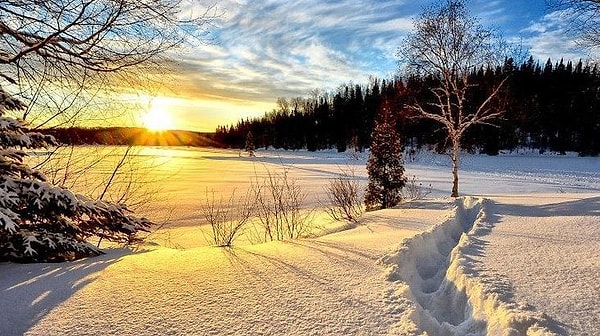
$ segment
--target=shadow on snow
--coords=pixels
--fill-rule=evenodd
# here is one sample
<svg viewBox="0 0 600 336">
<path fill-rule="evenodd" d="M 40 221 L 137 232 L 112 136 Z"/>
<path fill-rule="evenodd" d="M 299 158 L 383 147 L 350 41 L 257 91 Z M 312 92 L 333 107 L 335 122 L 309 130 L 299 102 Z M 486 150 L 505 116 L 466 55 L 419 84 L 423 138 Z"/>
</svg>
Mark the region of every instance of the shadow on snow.
<svg viewBox="0 0 600 336">
<path fill-rule="evenodd" d="M 0 335 L 22 335 L 52 310 L 68 299 L 85 286 L 97 279 L 99 272 L 117 261 L 130 251 L 123 249 L 108 251 L 106 255 L 69 262 L 50 264 L 16 264 L 8 263 L 0 264 L 0 311 L 3 321 L 0 325 Z"/>
</svg>

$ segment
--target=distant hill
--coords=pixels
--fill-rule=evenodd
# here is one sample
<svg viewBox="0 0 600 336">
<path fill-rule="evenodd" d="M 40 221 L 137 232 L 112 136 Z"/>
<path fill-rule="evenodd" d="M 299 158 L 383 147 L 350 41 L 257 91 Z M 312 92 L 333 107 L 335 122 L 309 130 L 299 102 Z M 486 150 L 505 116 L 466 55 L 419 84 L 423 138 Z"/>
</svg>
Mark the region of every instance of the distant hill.
<svg viewBox="0 0 600 336">
<path fill-rule="evenodd" d="M 157 132 L 150 131 L 144 128 L 126 127 L 86 128 L 72 127 L 74 128 L 61 128 L 45 129 L 35 130 L 41 133 L 52 135 L 60 142 L 65 144 L 82 145 L 89 145 L 93 144 L 106 145 L 133 145 L 156 146 L 183 146 L 206 147 L 223 147 L 214 140 L 214 133 L 208 133 L 177 130 L 173 130 Z"/>
</svg>

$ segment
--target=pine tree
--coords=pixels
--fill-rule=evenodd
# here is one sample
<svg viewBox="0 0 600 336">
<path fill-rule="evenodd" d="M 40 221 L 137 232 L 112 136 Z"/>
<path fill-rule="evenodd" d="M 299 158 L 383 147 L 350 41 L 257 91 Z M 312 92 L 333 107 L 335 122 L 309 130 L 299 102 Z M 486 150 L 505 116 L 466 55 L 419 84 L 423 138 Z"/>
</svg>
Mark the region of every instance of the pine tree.
<svg viewBox="0 0 600 336">
<path fill-rule="evenodd" d="M 89 243 L 87 239 L 93 236 L 119 243 L 130 243 L 137 240 L 136 233 L 147 230 L 151 224 L 147 219 L 131 216 L 124 205 L 92 200 L 59 187 L 49 184 L 41 173 L 29 167 L 23 160 L 28 156 L 24 149 L 42 148 L 54 144 L 55 140 L 50 136 L 27 131 L 23 121 L 6 116 L 6 112 L 23 109 L 25 104 L 9 95 L 0 85 L 0 261 L 37 262 L 61 261 L 102 254 L 101 250 Z"/>
<path fill-rule="evenodd" d="M 406 182 L 406 177 L 404 177 L 404 170 L 402 154 L 403 145 L 400 137 L 396 129 L 395 120 L 392 115 L 390 107 L 384 105 L 381 116 L 377 120 L 373 133 L 369 159 L 367 165 L 369 180 L 365 196 L 365 203 L 368 210 L 373 210 L 379 208 L 388 208 L 397 205 L 401 200 L 401 190 L 404 186 Z"/>
</svg>

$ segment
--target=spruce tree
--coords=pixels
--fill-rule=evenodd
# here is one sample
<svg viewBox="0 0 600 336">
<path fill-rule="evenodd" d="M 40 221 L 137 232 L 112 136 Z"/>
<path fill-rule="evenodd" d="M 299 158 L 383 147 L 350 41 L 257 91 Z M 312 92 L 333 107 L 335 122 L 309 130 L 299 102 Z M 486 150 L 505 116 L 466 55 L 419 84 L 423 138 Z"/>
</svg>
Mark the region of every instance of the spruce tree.
<svg viewBox="0 0 600 336">
<path fill-rule="evenodd" d="M 250 155 L 248 156 L 254 157 L 255 155 L 255 150 L 254 137 L 252 132 L 250 131 L 249 130 L 246 136 L 245 149 L 245 151 Z"/>
<path fill-rule="evenodd" d="M 402 154 L 403 144 L 396 128 L 396 123 L 389 106 L 384 106 L 374 128 L 367 167 L 369 181 L 365 196 L 365 202 L 367 210 L 381 209 L 396 206 L 401 200 L 401 190 L 404 186 L 406 182 L 406 177 L 404 177 L 404 170 Z"/>
<path fill-rule="evenodd" d="M 101 254 L 101 250 L 86 241 L 93 236 L 119 243 L 130 243 L 137 240 L 136 233 L 147 230 L 151 223 L 146 219 L 133 217 L 124 205 L 94 200 L 48 183 L 42 174 L 28 166 L 24 161 L 28 154 L 25 149 L 42 148 L 55 143 L 54 137 L 33 132 L 28 132 L 23 121 L 6 116 L 6 112 L 24 109 L 24 104 L 10 95 L 0 85 L 0 261 L 35 262 L 62 261 Z"/>
</svg>

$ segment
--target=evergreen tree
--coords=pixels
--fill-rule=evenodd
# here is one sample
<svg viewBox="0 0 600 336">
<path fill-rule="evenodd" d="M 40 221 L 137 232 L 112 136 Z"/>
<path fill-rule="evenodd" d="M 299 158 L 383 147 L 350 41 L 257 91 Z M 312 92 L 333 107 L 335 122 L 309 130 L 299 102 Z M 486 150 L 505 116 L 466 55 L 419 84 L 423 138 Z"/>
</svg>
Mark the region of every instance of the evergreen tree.
<svg viewBox="0 0 600 336">
<path fill-rule="evenodd" d="M 404 171 L 402 153 L 403 146 L 401 138 L 396 129 L 396 123 L 388 106 L 384 106 L 382 110 L 382 114 L 376 124 L 372 137 L 372 141 L 370 149 L 370 154 L 367 165 L 369 180 L 365 196 L 365 203 L 368 210 L 393 207 L 401 201 L 401 190 L 404 186 L 406 182 L 406 177 L 404 177 Z"/>
<path fill-rule="evenodd" d="M 465 80 L 470 84 L 464 97 L 463 112 L 472 111 L 489 97 L 491 92 L 494 97 L 487 105 L 490 113 L 503 112 L 502 117 L 491 120 L 498 127 L 492 128 L 479 118 L 463 125 L 463 134 L 460 139 L 460 149 L 495 155 L 502 150 L 512 150 L 524 148 L 562 152 L 575 151 L 582 155 L 598 155 L 600 151 L 600 141 L 596 140 L 600 127 L 600 74 L 596 65 L 549 60 L 541 63 L 531 57 L 517 67 L 512 58 L 506 58 L 503 64 L 495 67 L 481 66 L 474 68 L 469 67 Z M 250 129 L 255 136 L 255 146 L 296 149 L 304 147 L 312 151 L 336 147 L 343 150 L 350 144 L 364 148 L 370 145 L 377 112 L 385 100 L 398 111 L 417 102 L 428 108 L 440 105 L 434 89 L 440 81 L 430 75 L 413 74 L 407 77 L 387 80 L 372 79 L 367 86 L 343 85 L 335 92 L 317 92 L 309 99 L 294 98 L 291 103 L 281 97 L 278 101 L 278 108 L 262 117 L 243 121 L 231 127 L 218 127 L 215 139 L 224 145 L 234 148 L 244 148 L 245 136 Z M 404 142 L 410 146 L 435 148 L 440 153 L 456 148 L 457 142 L 448 141 L 447 132 L 439 131 L 439 120 L 427 118 L 405 118 L 396 120 Z M 505 81 L 505 85 L 497 93 L 498 85 Z M 293 101 L 299 103 L 296 113 Z M 455 129 L 454 135 L 460 135 L 459 129 Z M 469 113 L 462 119 L 473 117 Z M 454 106 L 455 99 L 449 103 Z"/>
<path fill-rule="evenodd" d="M 248 131 L 247 136 L 246 134 L 245 150 L 249 155 L 250 156 L 255 156 L 254 150 L 255 151 L 254 137 L 252 131 Z"/>
<path fill-rule="evenodd" d="M 147 219 L 130 216 L 124 205 L 91 200 L 81 195 L 74 194 L 68 190 L 49 184 L 41 173 L 29 167 L 24 161 L 27 154 L 23 149 L 41 148 L 54 143 L 54 137 L 26 131 L 23 121 L 6 116 L 6 111 L 23 110 L 24 104 L 10 95 L 0 86 L 0 261 L 37 262 L 60 261 L 101 254 L 100 250 L 86 240 L 92 236 L 120 243 L 130 243 L 136 240 L 135 234 L 139 231 L 146 231 L 151 223 Z"/>
</svg>

